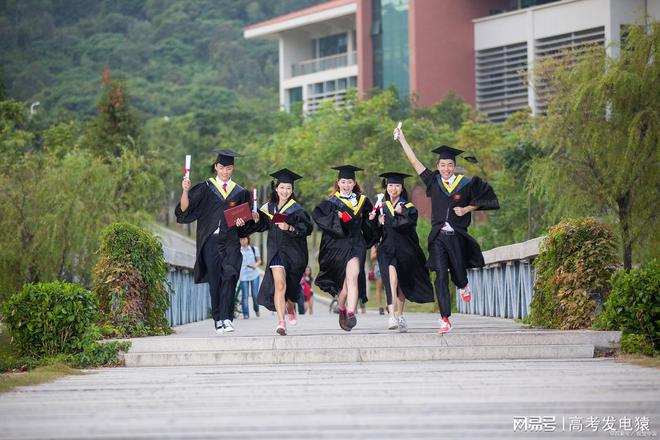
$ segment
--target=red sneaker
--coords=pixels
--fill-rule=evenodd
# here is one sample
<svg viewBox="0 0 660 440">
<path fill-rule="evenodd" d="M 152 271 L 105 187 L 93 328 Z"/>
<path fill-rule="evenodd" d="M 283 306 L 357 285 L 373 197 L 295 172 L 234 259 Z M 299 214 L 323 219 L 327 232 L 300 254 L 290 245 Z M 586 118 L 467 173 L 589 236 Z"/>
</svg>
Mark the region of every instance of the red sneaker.
<svg viewBox="0 0 660 440">
<path fill-rule="evenodd" d="M 471 298 L 471 292 L 468 285 L 464 289 L 460 289 L 459 291 L 460 295 L 464 302 L 470 302 Z"/>
<path fill-rule="evenodd" d="M 450 331 L 452 327 L 452 326 L 447 317 L 443 317 L 440 321 L 440 327 L 438 331 L 439 334 L 444 334 Z"/>
</svg>

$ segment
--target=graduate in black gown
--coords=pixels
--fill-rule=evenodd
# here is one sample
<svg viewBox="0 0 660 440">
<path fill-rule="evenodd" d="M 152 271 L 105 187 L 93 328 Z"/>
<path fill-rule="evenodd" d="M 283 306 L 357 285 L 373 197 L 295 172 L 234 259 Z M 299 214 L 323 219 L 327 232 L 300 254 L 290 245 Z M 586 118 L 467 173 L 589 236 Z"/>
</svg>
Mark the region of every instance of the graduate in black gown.
<svg viewBox="0 0 660 440">
<path fill-rule="evenodd" d="M 386 292 L 389 318 L 388 329 L 398 329 L 401 333 L 408 330 L 406 321 L 403 315 L 405 300 L 421 303 L 434 302 L 434 294 L 427 267 L 424 253 L 419 244 L 419 240 L 416 230 L 418 212 L 413 203 L 409 201 L 404 184 L 404 179 L 411 176 L 402 173 L 390 172 L 379 175 L 384 178 L 383 184 L 386 190 L 385 200 L 379 220 L 382 238 L 378 250 L 377 258 L 383 282 Z M 397 307 L 396 315 L 393 306 L 393 299 L 396 299 Z"/>
<path fill-rule="evenodd" d="M 315 282 L 318 287 L 334 296 L 338 296 L 339 314 L 339 325 L 344 331 L 349 331 L 358 323 L 355 314 L 359 292 L 358 280 L 360 271 L 364 264 L 367 249 L 378 240 L 378 227 L 375 219 L 369 220 L 369 214 L 372 210 L 372 204 L 368 198 L 362 194 L 354 173 L 362 170 L 349 164 L 332 168 L 339 171 L 335 186 L 335 192 L 315 208 L 312 215 L 315 222 L 323 230 L 319 253 L 319 273 Z"/>
<path fill-rule="evenodd" d="M 196 258 L 194 270 L 194 283 L 209 283 L 211 302 L 211 312 L 217 334 L 234 331 L 233 322 L 233 298 L 241 267 L 242 257 L 239 238 L 247 234 L 243 224 L 238 226 L 227 225 L 224 215 L 226 209 L 249 202 L 251 198 L 249 192 L 234 182 L 231 178 L 234 168 L 234 159 L 241 155 L 229 150 L 221 150 L 212 166 L 215 176 L 193 186 L 188 178 L 184 177 L 182 184 L 183 192 L 179 203 L 174 210 L 178 223 L 191 223 L 197 220 L 196 247 Z"/>
<path fill-rule="evenodd" d="M 299 284 L 308 263 L 307 237 L 311 234 L 313 227 L 310 216 L 295 199 L 294 182 L 302 177 L 285 168 L 270 175 L 278 180 L 272 183 L 271 201 L 260 208 L 259 213 L 260 218 L 256 225 L 257 232 L 268 231 L 267 246 L 267 255 L 268 263 L 264 278 L 259 290 L 258 302 L 270 310 L 278 313 L 278 323 L 276 333 L 283 336 L 287 334 L 285 319 L 285 305 L 290 325 L 295 325 L 297 319 L 295 306 L 301 293 Z"/>
<path fill-rule="evenodd" d="M 480 247 L 476 240 L 468 234 L 467 229 L 471 222 L 471 212 L 477 210 L 490 210 L 499 209 L 499 203 L 493 188 L 479 177 L 470 177 L 455 174 L 456 159 L 463 151 L 446 146 L 437 147 L 433 152 L 439 155 L 437 170 L 433 171 L 426 168 L 416 157 L 400 128 L 395 128 L 394 135 L 401 144 L 406 155 L 425 185 L 427 196 L 431 198 L 432 210 L 432 227 L 428 238 L 429 252 L 428 267 L 437 274 L 435 284 L 441 315 L 439 333 L 445 333 L 451 330 L 449 318 L 451 314 L 451 306 L 448 282 L 448 270 L 454 284 L 459 288 L 460 295 L 464 302 L 470 301 L 471 293 L 468 284 L 467 269 L 484 266 L 484 261 Z M 467 161 L 476 162 L 475 157 L 466 157 Z"/>
</svg>

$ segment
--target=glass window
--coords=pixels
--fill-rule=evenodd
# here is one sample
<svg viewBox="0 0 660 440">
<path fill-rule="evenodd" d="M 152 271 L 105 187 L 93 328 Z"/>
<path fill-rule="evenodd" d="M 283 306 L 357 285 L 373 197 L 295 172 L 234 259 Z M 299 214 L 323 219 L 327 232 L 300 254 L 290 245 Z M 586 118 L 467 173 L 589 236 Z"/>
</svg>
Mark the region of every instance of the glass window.
<svg viewBox="0 0 660 440">
<path fill-rule="evenodd" d="M 327 92 L 331 92 L 335 91 L 336 87 L 336 85 L 335 81 L 327 81 L 325 84 L 325 91 Z"/>
<path fill-rule="evenodd" d="M 374 84 L 381 89 L 386 89 L 392 86 L 396 87 L 401 97 L 405 99 L 409 94 L 408 19 L 408 0 L 372 0 L 373 7 L 372 28 L 376 25 L 380 25 L 380 32 L 372 31 L 373 49 L 374 53 L 373 60 Z"/>
<path fill-rule="evenodd" d="M 314 94 L 320 94 L 324 93 L 324 84 L 322 83 L 317 83 L 315 84 L 314 85 Z"/>
<path fill-rule="evenodd" d="M 343 53 L 346 53 L 348 49 L 348 35 L 345 31 L 344 33 L 337 34 L 325 37 L 319 39 L 319 57 L 325 57 Z"/>
<path fill-rule="evenodd" d="M 302 87 L 296 87 L 288 90 L 289 98 L 289 104 L 292 104 L 296 102 L 300 102 L 303 100 L 302 91 Z"/>
<path fill-rule="evenodd" d="M 355 76 L 353 76 L 349 78 L 349 87 L 353 88 L 357 87 L 357 77 Z"/>
<path fill-rule="evenodd" d="M 337 85 L 338 90 L 345 90 L 347 87 L 347 79 L 345 78 L 343 78 L 338 80 L 338 87 Z"/>
</svg>

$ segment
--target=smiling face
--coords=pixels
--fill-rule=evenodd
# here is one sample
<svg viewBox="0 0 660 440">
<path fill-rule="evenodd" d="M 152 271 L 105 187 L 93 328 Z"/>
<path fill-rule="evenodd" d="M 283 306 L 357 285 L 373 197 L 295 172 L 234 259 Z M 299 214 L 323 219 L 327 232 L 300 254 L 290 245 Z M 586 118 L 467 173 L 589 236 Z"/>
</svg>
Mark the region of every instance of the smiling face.
<svg viewBox="0 0 660 440">
<path fill-rule="evenodd" d="M 341 193 L 345 195 L 349 195 L 353 190 L 355 186 L 355 180 L 351 179 L 340 178 L 337 182 L 339 188 Z"/>
<path fill-rule="evenodd" d="M 437 168 L 441 176 L 444 180 L 448 180 L 454 174 L 455 166 L 455 162 L 451 159 L 440 159 L 438 162 Z"/>
<path fill-rule="evenodd" d="M 289 183 L 279 183 L 276 187 L 275 189 L 278 196 L 280 202 L 285 202 L 289 200 L 293 192 L 293 185 Z"/>
<path fill-rule="evenodd" d="M 231 177 L 233 173 L 234 166 L 230 165 L 224 166 L 217 162 L 214 166 L 217 175 L 222 181 L 227 182 Z"/>
<path fill-rule="evenodd" d="M 398 199 L 400 196 L 402 192 L 403 188 L 402 184 L 396 184 L 388 183 L 387 186 L 387 192 L 391 199 Z"/>
</svg>

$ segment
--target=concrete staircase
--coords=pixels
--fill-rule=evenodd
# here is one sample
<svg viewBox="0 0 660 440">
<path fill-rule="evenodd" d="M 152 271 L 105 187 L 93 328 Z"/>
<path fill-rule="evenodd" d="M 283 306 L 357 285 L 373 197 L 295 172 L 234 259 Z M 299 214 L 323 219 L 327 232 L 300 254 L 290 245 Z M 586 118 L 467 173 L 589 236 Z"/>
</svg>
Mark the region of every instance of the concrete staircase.
<svg viewBox="0 0 660 440">
<path fill-rule="evenodd" d="M 432 328 L 408 333 L 398 333 L 383 331 L 374 334 L 373 328 L 365 328 L 360 332 L 343 333 L 340 329 L 329 335 L 323 319 L 314 326 L 306 325 L 305 334 L 295 334 L 283 337 L 252 330 L 252 336 L 237 332 L 233 335 L 208 336 L 210 323 L 203 327 L 205 335 L 180 333 L 172 336 L 134 339 L 130 350 L 125 356 L 126 367 L 171 366 L 235 365 L 358 362 L 451 360 L 571 359 L 593 358 L 597 350 L 610 350 L 618 347 L 620 332 L 531 330 L 509 320 L 511 329 L 501 323 L 507 320 L 463 315 L 467 321 L 476 320 L 480 322 L 442 336 L 436 334 Z M 498 325 L 494 328 L 488 328 L 488 320 L 495 320 Z M 369 324 L 362 319 L 364 327 Z"/>
</svg>

